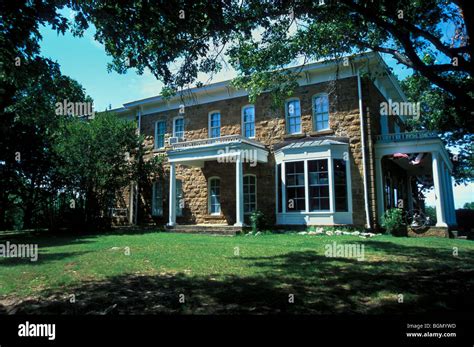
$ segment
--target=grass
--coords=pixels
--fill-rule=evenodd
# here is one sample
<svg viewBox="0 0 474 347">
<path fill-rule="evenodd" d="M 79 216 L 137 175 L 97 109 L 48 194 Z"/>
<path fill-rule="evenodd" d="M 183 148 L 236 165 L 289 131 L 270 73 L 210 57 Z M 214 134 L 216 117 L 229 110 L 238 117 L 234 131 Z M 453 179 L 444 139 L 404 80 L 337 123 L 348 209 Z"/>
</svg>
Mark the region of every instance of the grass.
<svg viewBox="0 0 474 347">
<path fill-rule="evenodd" d="M 95 313 L 321 313 L 399 313 L 472 312 L 474 307 L 474 243 L 470 241 L 435 238 L 397 238 L 383 235 L 368 240 L 353 236 L 306 236 L 291 234 L 231 237 L 150 232 L 136 234 L 130 233 L 75 237 L 25 237 L 9 242 L 38 243 L 40 251 L 38 262 L 15 258 L 0 258 L 0 313 L 61 313 L 72 314 Z M 325 256 L 325 246 L 333 242 L 365 245 L 365 261 L 359 261 L 353 258 L 329 258 Z M 184 294 L 185 302 L 180 304 L 180 294 Z M 288 301 L 294 295 L 294 304 Z M 398 301 L 403 295 L 403 304 Z"/>
</svg>

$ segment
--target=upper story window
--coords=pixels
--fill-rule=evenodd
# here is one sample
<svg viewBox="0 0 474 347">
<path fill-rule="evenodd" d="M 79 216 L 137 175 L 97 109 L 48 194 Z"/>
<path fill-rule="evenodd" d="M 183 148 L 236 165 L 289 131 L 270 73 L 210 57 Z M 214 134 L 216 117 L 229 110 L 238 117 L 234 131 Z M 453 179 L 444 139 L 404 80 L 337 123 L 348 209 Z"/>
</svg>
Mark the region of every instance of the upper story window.
<svg viewBox="0 0 474 347">
<path fill-rule="evenodd" d="M 288 134 L 296 134 L 301 133 L 301 114 L 300 101 L 297 99 L 293 99 L 286 102 L 286 118 L 287 130 Z"/>
<path fill-rule="evenodd" d="M 166 121 L 157 121 L 155 124 L 155 149 L 163 148 L 165 145 Z"/>
<path fill-rule="evenodd" d="M 219 112 L 213 112 L 209 113 L 209 137 L 212 138 L 220 137 L 221 120 L 221 116 Z"/>
<path fill-rule="evenodd" d="M 327 94 L 321 94 L 314 97 L 313 102 L 314 102 L 313 107 L 313 111 L 314 119 L 313 117 L 314 126 L 314 130 L 317 131 L 325 130 L 329 129 L 329 100 Z"/>
<path fill-rule="evenodd" d="M 174 118 L 173 123 L 173 137 L 184 138 L 184 118 L 181 116 Z"/>
<path fill-rule="evenodd" d="M 247 138 L 254 138 L 255 136 L 255 107 L 252 105 L 247 105 L 249 106 L 244 106 L 242 110 L 242 135 Z"/>
</svg>

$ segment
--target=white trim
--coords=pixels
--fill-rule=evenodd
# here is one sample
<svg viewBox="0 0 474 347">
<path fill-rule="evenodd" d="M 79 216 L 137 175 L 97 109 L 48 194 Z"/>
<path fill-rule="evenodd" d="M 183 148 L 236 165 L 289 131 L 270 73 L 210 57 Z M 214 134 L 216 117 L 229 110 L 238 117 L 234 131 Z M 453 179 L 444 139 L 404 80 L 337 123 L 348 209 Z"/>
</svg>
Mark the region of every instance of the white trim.
<svg viewBox="0 0 474 347">
<path fill-rule="evenodd" d="M 330 107 L 330 103 L 329 94 L 325 92 L 319 92 L 321 93 L 314 94 L 311 99 L 312 101 L 312 115 L 313 131 L 318 132 L 323 131 L 330 130 L 330 122 L 331 116 Z M 321 96 L 325 96 L 327 97 L 328 107 L 328 127 L 323 129 L 317 129 L 316 126 L 317 125 L 316 112 L 315 102 L 316 98 L 320 97 Z"/>
<path fill-rule="evenodd" d="M 222 212 L 222 208 L 220 199 L 221 197 L 221 178 L 218 176 L 212 176 L 208 178 L 208 203 L 208 214 L 214 216 L 221 216 Z M 219 182 L 219 211 L 220 212 L 216 213 L 217 212 L 211 213 L 211 181 L 217 179 Z"/>
<path fill-rule="evenodd" d="M 159 120 L 155 121 L 154 142 L 154 149 L 163 149 L 165 148 L 166 140 L 166 120 Z M 161 147 L 157 147 L 157 143 L 158 133 L 157 135 L 158 127 L 158 123 L 164 123 L 165 125 L 165 131 L 163 134 L 163 146 Z"/>
<path fill-rule="evenodd" d="M 254 104 L 248 104 L 241 107 L 241 136 L 247 138 L 251 139 L 255 139 L 256 135 L 256 126 L 255 128 L 256 120 L 256 108 Z M 252 137 L 247 137 L 245 133 L 245 128 L 244 113 L 244 109 L 252 107 L 254 110 L 254 118 L 253 122 L 254 128 L 254 136 Z"/>
<path fill-rule="evenodd" d="M 301 134 L 303 133 L 302 118 L 301 102 L 300 98 L 296 97 L 292 97 L 285 100 L 285 134 L 290 135 L 296 135 Z M 289 103 L 297 100 L 299 104 L 300 131 L 292 133 L 288 130 L 290 125 L 288 119 L 288 103 Z"/>
<path fill-rule="evenodd" d="M 220 111 L 221 110 L 214 110 L 209 112 L 208 113 L 208 138 L 216 138 L 221 137 L 222 121 L 222 115 Z M 219 114 L 219 136 L 213 137 L 212 134 L 211 119 L 211 115 L 216 114 L 216 113 Z M 213 127 L 216 128 L 218 127 Z"/>
<path fill-rule="evenodd" d="M 359 70 L 357 70 L 358 97 L 359 99 L 359 118 L 361 133 L 361 150 L 362 154 L 363 174 L 364 201 L 365 210 L 366 218 L 366 224 L 369 229 L 371 228 L 370 217 L 369 204 L 368 189 L 367 168 L 365 148 L 366 148 L 366 141 L 364 129 L 365 127 L 363 117 L 363 106 L 362 95 L 361 80 Z"/>
<path fill-rule="evenodd" d="M 160 181 L 154 181 L 152 187 L 152 216 L 161 217 L 163 216 L 163 183 Z M 161 189 L 161 198 L 160 200 L 161 204 L 160 208 L 161 212 L 154 214 L 157 209 L 156 203 L 157 193 L 157 189 L 158 185 Z"/>
<path fill-rule="evenodd" d="M 345 160 L 346 166 L 346 177 L 347 211 L 336 212 L 335 207 L 334 180 L 334 169 L 333 160 L 336 159 L 344 160 L 344 153 L 348 153 L 348 144 L 328 144 L 312 147 L 292 148 L 287 150 L 288 153 L 284 153 L 285 150 L 279 150 L 275 155 L 275 160 L 276 170 L 278 170 L 278 164 L 281 164 L 282 204 L 282 212 L 278 212 L 278 175 L 276 175 L 276 197 L 277 201 L 276 208 L 277 224 L 300 225 L 320 225 L 353 224 L 353 211 L 350 160 Z M 328 210 L 310 212 L 309 199 L 309 188 L 308 165 L 308 160 L 321 160 L 323 159 L 327 160 L 328 172 L 329 197 L 330 209 Z M 304 161 L 305 187 L 305 203 L 306 207 L 305 211 L 297 211 L 287 212 L 286 193 L 286 173 L 285 164 L 289 162 L 300 162 Z"/>
<path fill-rule="evenodd" d="M 254 177 L 255 181 L 255 211 L 257 211 L 258 207 L 258 201 L 257 182 L 257 177 L 255 174 L 249 173 L 250 174 L 245 174 L 244 173 L 243 178 L 245 181 L 245 177 Z M 245 212 L 245 206 L 244 207 L 244 215 L 249 215 L 253 212 Z M 245 194 L 243 191 L 244 205 L 245 205 Z"/>
<path fill-rule="evenodd" d="M 173 118 L 172 123 L 173 133 L 172 131 L 173 137 L 179 137 L 177 138 L 184 139 L 185 137 L 185 125 L 184 116 L 176 116 L 174 117 Z M 177 119 L 183 119 L 183 135 L 182 137 L 176 136 L 176 132 L 175 125 Z"/>
</svg>

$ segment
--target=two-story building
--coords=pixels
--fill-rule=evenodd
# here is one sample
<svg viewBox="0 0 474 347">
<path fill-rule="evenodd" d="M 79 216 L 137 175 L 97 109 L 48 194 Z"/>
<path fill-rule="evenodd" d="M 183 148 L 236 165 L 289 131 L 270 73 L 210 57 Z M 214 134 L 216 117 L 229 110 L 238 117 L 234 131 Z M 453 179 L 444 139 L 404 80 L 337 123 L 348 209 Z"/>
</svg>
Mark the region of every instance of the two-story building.
<svg viewBox="0 0 474 347">
<path fill-rule="evenodd" d="M 378 228 L 382 214 L 389 208 L 399 207 L 411 212 L 424 207 L 419 192 L 419 182 L 433 182 L 436 196 L 437 226 L 443 228 L 456 224 L 451 174 L 452 164 L 441 140 L 433 133 L 405 133 L 405 117 L 416 116 L 415 108 L 403 115 L 393 107 L 406 105 L 407 101 L 397 82 L 380 56 L 375 53 L 366 53 L 341 61 L 324 61 L 298 68 L 299 86 L 282 107 L 275 107 L 271 94 L 263 93 L 251 104 L 245 90 L 234 90 L 227 81 L 188 90 L 171 98 L 158 96 L 126 103 L 123 108 L 114 110 L 119 117 L 137 121 L 139 132 L 145 136 L 149 156 L 164 155 L 165 177 L 147 182 L 132 182 L 123 201 L 131 224 L 155 223 L 171 227 L 191 225 L 233 226 L 237 229 L 248 223 L 248 215 L 257 210 L 262 211 L 269 222 L 278 225 L 352 225 Z M 389 112 L 381 112 L 388 104 Z"/>
</svg>

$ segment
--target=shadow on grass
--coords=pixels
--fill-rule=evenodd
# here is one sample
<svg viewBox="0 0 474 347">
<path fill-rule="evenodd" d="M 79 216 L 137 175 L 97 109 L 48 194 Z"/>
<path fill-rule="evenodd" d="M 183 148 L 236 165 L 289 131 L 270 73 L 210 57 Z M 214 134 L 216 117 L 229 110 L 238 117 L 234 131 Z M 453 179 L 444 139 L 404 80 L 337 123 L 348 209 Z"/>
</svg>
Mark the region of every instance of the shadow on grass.
<svg viewBox="0 0 474 347">
<path fill-rule="evenodd" d="M 400 245 L 388 242 L 371 241 L 363 244 L 369 249 L 387 252 L 394 256 L 386 255 L 379 260 L 361 261 L 344 258 L 329 258 L 312 251 L 292 252 L 276 256 L 248 257 L 243 259 L 249 267 L 258 267 L 257 275 L 251 277 L 227 276 L 192 276 L 179 273 L 175 274 L 165 273 L 158 275 L 124 275 L 113 277 L 101 282 L 90 282 L 61 291 L 43 291 L 38 298 L 31 298 L 21 301 L 0 299 L 0 313 L 35 314 L 239 314 L 243 313 L 258 314 L 339 314 L 343 313 L 392 314 L 433 313 L 466 313 L 474 311 L 474 272 L 472 251 L 462 261 L 435 249 Z M 391 259 L 401 255 L 410 257 L 407 261 Z M 76 302 L 71 304 L 68 299 L 74 294 Z M 180 302 L 180 294 L 184 295 L 184 304 Z M 399 302 L 399 294 L 403 295 L 403 303 Z M 293 294 L 295 303 L 290 302 Z"/>
<path fill-rule="evenodd" d="M 63 260 L 64 259 L 76 257 L 90 252 L 88 251 L 76 251 L 72 252 L 48 253 L 39 252 L 37 260 L 31 262 L 31 258 L 24 257 L 20 258 L 11 257 L 9 258 L 0 258 L 0 266 L 6 266 L 4 267 L 23 265 L 31 265 L 35 266 L 37 265 L 41 265 L 47 262 Z"/>
</svg>

